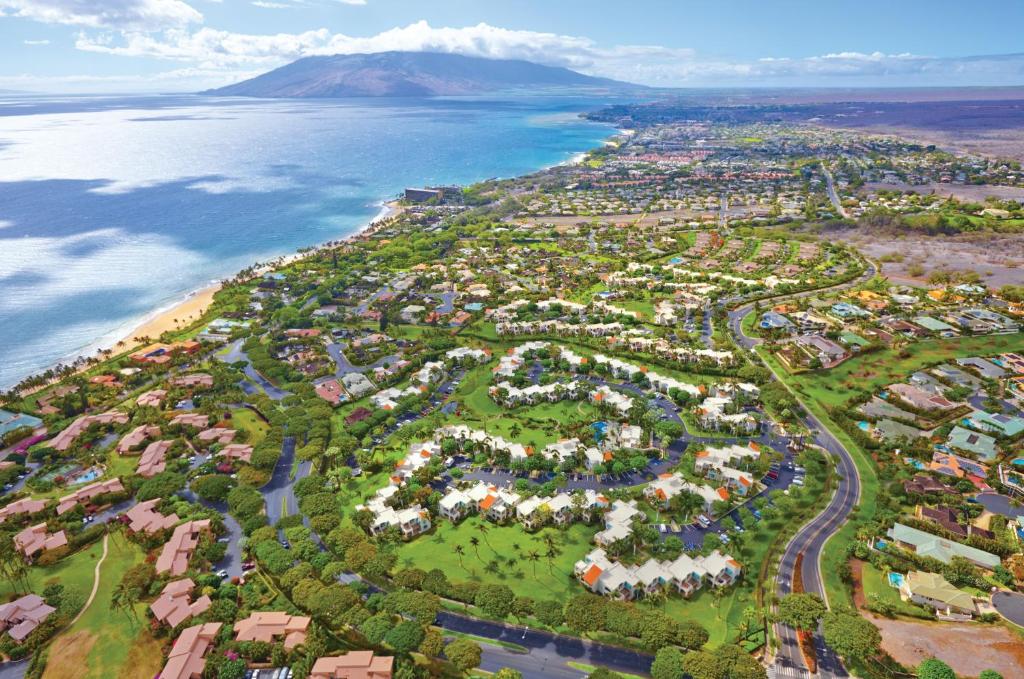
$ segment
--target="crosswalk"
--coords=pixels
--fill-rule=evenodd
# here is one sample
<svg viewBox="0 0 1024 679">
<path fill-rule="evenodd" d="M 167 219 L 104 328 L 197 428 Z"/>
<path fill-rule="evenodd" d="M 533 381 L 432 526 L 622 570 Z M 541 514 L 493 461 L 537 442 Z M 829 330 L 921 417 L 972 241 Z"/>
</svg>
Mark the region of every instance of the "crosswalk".
<svg viewBox="0 0 1024 679">
<path fill-rule="evenodd" d="M 812 674 L 805 668 L 786 665 L 776 663 L 768 667 L 768 679 L 815 679 L 816 675 Z"/>
</svg>

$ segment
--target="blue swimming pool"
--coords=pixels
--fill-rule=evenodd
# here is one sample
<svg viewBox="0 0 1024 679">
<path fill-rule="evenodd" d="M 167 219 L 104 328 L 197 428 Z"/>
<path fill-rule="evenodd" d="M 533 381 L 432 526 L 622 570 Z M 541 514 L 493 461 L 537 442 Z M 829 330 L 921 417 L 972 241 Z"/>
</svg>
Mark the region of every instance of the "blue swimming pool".
<svg viewBox="0 0 1024 679">
<path fill-rule="evenodd" d="M 870 423 L 866 421 L 859 421 L 857 424 L 858 428 L 859 428 L 865 432 L 870 430 Z"/>
<path fill-rule="evenodd" d="M 877 540 L 875 544 L 876 549 L 881 550 L 879 551 L 886 549 L 887 545 L 887 542 L 883 540 Z"/>
<path fill-rule="evenodd" d="M 888 579 L 890 586 L 898 588 L 902 585 L 904 577 L 902 574 L 893 572 L 888 573 Z"/>
</svg>

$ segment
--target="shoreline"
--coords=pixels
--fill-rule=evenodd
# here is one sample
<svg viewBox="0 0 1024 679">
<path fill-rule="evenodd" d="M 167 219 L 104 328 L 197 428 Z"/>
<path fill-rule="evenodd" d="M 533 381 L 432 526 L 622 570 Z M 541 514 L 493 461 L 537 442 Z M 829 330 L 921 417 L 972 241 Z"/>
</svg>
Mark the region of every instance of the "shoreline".
<svg viewBox="0 0 1024 679">
<path fill-rule="evenodd" d="M 61 358 L 34 374 L 63 365 L 72 366 L 80 359 L 87 359 L 108 350 L 116 355 L 130 351 L 147 343 L 135 339 L 149 336 L 149 343 L 157 342 L 163 333 L 184 328 L 202 318 L 213 304 L 215 294 L 223 288 L 224 282 L 236 276 L 231 276 L 189 291 L 183 296 L 139 318 L 128 321 L 115 328 L 84 348 Z M 379 210 L 376 215 L 352 233 L 341 238 L 323 242 L 300 251 L 279 256 L 265 263 L 254 262 L 253 276 L 259 276 L 281 266 L 286 266 L 318 252 L 356 238 L 370 234 L 384 222 L 405 212 L 397 199 L 378 201 Z M 27 395 L 46 387 L 55 380 L 51 380 L 44 385 L 29 388 L 19 393 Z M 93 366 L 85 364 L 76 369 L 74 373 L 81 373 Z M 29 375 L 21 378 L 19 382 L 33 376 Z M 16 388 L 16 383 L 8 388 Z"/>
<path fill-rule="evenodd" d="M 76 374 L 84 372 L 93 366 L 87 363 L 75 367 L 76 362 L 109 351 L 115 356 L 142 345 L 133 338 L 149 336 L 151 342 L 159 341 L 159 335 L 166 331 L 179 329 L 201 318 L 213 303 L 214 294 L 223 287 L 223 282 L 236 278 L 236 274 L 195 289 L 142 317 L 123 323 L 81 349 L 73 352 L 34 372 L 21 377 L 7 388 L 14 389 L 25 380 L 60 366 L 71 366 Z M 400 203 L 400 198 L 382 199 L 375 204 L 380 208 L 377 214 L 352 233 L 341 238 L 322 242 L 299 251 L 281 255 L 266 262 L 253 262 L 253 276 L 260 276 L 282 266 L 286 266 L 316 253 L 354 239 L 370 235 L 391 218 L 401 215 L 406 209 Z M 538 168 L 532 172 L 543 172 L 559 166 L 577 164 L 598 146 L 573 153 L 566 159 Z M 42 384 L 18 391 L 24 395 L 43 389 L 59 379 L 55 378 Z M 609 144 L 612 138 L 625 130 L 613 128 L 614 132 L 602 142 L 602 146 Z M 183 315 L 187 323 L 175 325 L 174 319 L 182 320 Z"/>
</svg>

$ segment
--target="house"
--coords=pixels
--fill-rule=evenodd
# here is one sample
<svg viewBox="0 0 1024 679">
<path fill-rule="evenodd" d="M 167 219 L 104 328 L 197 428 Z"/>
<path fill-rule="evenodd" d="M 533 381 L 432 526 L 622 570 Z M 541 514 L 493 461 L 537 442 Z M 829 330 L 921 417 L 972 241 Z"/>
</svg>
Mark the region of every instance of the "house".
<svg viewBox="0 0 1024 679">
<path fill-rule="evenodd" d="M 769 311 L 762 314 L 759 324 L 759 327 L 764 330 L 771 330 L 792 331 L 796 327 L 790 319 L 783 315 L 774 311 Z"/>
<path fill-rule="evenodd" d="M 605 547 L 632 535 L 633 529 L 632 525 L 634 520 L 644 519 L 644 513 L 637 508 L 636 500 L 623 501 L 617 499 L 612 505 L 610 510 L 604 515 L 605 529 L 594 535 L 594 542 L 601 547 Z"/>
<path fill-rule="evenodd" d="M 142 532 L 148 534 L 152 534 L 172 527 L 180 521 L 179 517 L 173 513 L 166 516 L 159 513 L 155 508 L 161 500 L 157 498 L 135 504 L 125 514 L 125 519 L 128 523 L 129 529 L 134 533 Z"/>
<path fill-rule="evenodd" d="M 939 614 L 945 616 L 955 616 L 959 615 L 971 617 L 978 611 L 973 597 L 950 584 L 941 574 L 919 571 L 911 571 L 904 576 L 899 587 L 900 596 L 904 600 L 932 608 Z"/>
<path fill-rule="evenodd" d="M 116 448 L 118 453 L 122 455 L 130 454 L 147 440 L 161 436 L 161 429 L 157 426 L 143 424 L 133 429 L 119 441 Z"/>
<path fill-rule="evenodd" d="M 152 443 L 146 447 L 139 459 L 136 471 L 137 474 L 145 478 L 150 478 L 166 470 L 166 454 L 173 444 L 173 441 L 165 440 L 160 440 Z"/>
<path fill-rule="evenodd" d="M 1012 437 L 1024 432 L 1024 418 L 1014 415 L 1000 414 L 993 414 L 980 410 L 974 410 L 967 419 L 967 423 L 974 428 L 994 433 L 998 436 Z"/>
<path fill-rule="evenodd" d="M 954 556 L 963 557 L 975 565 L 987 570 L 992 570 L 1001 563 L 1000 557 L 987 552 L 900 524 L 896 523 L 886 534 L 897 544 L 902 547 L 913 551 L 919 555 L 934 558 L 945 564 L 949 563 Z"/>
<path fill-rule="evenodd" d="M 207 415 L 196 413 L 186 412 L 175 415 L 170 421 L 170 425 L 188 426 L 197 429 L 206 429 L 210 419 Z"/>
<path fill-rule="evenodd" d="M 161 389 L 146 391 L 136 399 L 136 404 L 141 407 L 148 407 L 157 408 L 161 407 L 163 401 L 166 397 L 168 391 Z"/>
<path fill-rule="evenodd" d="M 428 511 L 417 503 L 406 508 L 397 510 L 388 506 L 383 508 L 376 516 L 370 527 L 370 533 L 378 535 L 393 527 L 397 528 L 405 539 L 410 539 L 430 529 L 432 525 Z"/>
<path fill-rule="evenodd" d="M 705 572 L 713 587 L 722 587 L 732 585 L 742 574 L 742 565 L 730 556 L 722 554 L 717 548 L 706 556 L 695 560 Z"/>
<path fill-rule="evenodd" d="M 205 655 L 214 644 L 222 623 L 212 622 L 189 627 L 182 631 L 175 642 L 169 654 L 168 661 L 160 673 L 160 679 L 201 679 L 205 666 Z"/>
<path fill-rule="evenodd" d="M 333 406 L 337 406 L 343 401 L 349 398 L 341 386 L 337 379 L 331 378 L 318 383 L 314 387 L 316 395 Z"/>
<path fill-rule="evenodd" d="M 870 312 L 854 304 L 845 302 L 839 302 L 832 305 L 829 312 L 838 319 L 843 320 L 862 318 L 866 318 L 871 316 Z"/>
<path fill-rule="evenodd" d="M 985 379 L 1001 379 L 1006 375 L 1006 371 L 999 366 L 989 361 L 979 357 L 968 357 L 956 359 L 958 365 L 972 369 Z"/>
<path fill-rule="evenodd" d="M 61 452 L 66 451 L 76 439 L 93 425 L 108 426 L 115 424 L 127 424 L 129 420 L 127 414 L 117 411 L 111 411 L 94 415 L 85 415 L 78 418 L 53 438 L 49 443 L 49 447 Z"/>
<path fill-rule="evenodd" d="M 34 514 L 43 511 L 46 507 L 46 502 L 42 500 L 34 500 L 30 498 L 23 498 L 8 504 L 0 509 L 0 524 L 2 524 L 7 518 L 24 514 Z"/>
<path fill-rule="evenodd" d="M 103 495 L 114 493 L 122 493 L 126 491 L 119 478 L 96 482 L 85 486 L 59 499 L 56 514 L 61 515 L 69 511 L 79 504 L 89 504 L 93 499 Z"/>
<path fill-rule="evenodd" d="M 946 412 L 957 408 L 959 404 L 953 402 L 941 396 L 924 390 L 911 384 L 901 383 L 888 386 L 888 392 L 914 408 L 923 411 L 935 411 Z"/>
<path fill-rule="evenodd" d="M 827 319 L 819 315 L 809 311 L 798 311 L 791 314 L 791 317 L 796 324 L 799 331 L 805 334 L 811 334 L 820 333 L 826 330 L 830 324 Z"/>
<path fill-rule="evenodd" d="M 819 334 L 809 334 L 798 336 L 795 341 L 799 345 L 804 348 L 811 354 L 816 355 L 824 367 L 831 367 L 845 359 L 849 355 L 847 350 L 843 347 L 835 342 Z"/>
<path fill-rule="evenodd" d="M 193 520 L 178 526 L 162 549 L 156 561 L 156 574 L 169 573 L 173 576 L 183 575 L 188 570 L 188 562 L 198 545 L 200 536 L 210 531 L 210 520 Z"/>
<path fill-rule="evenodd" d="M 31 558 L 40 551 L 47 551 L 61 547 L 68 544 L 67 538 L 63 529 L 48 535 L 46 522 L 25 528 L 13 536 L 14 546 L 27 557 Z"/>
<path fill-rule="evenodd" d="M 345 374 L 341 379 L 342 385 L 353 397 L 357 399 L 371 392 L 376 388 L 371 381 L 362 374 L 357 372 L 353 372 Z"/>
<path fill-rule="evenodd" d="M 281 640 L 286 650 L 290 650 L 305 642 L 307 630 L 311 621 L 310 617 L 300 616 L 293 616 L 283 612 L 272 612 L 261 611 L 252 613 L 247 619 L 237 621 L 234 626 L 235 641 L 257 641 L 267 643 L 273 643 L 277 640 Z"/>
<path fill-rule="evenodd" d="M 940 493 L 952 495 L 960 495 L 958 490 L 939 481 L 929 476 L 919 474 L 904 482 L 904 489 L 907 494 L 917 494 Z"/>
<path fill-rule="evenodd" d="M 959 514 L 956 510 L 946 506 L 930 507 L 919 505 L 915 513 L 917 518 L 933 522 L 957 536 L 965 538 L 971 535 L 975 535 L 989 539 L 994 538 L 994 534 L 987 530 L 976 527 L 969 523 L 961 523 Z"/>
<path fill-rule="evenodd" d="M 197 352 L 202 346 L 199 342 L 192 340 L 181 342 L 167 343 L 158 343 L 150 345 L 129 355 L 130 360 L 138 363 L 161 364 L 169 362 L 173 355 L 180 353 L 189 354 Z"/>
<path fill-rule="evenodd" d="M 392 679 L 393 656 L 376 656 L 373 651 L 365 650 L 352 650 L 343 655 L 318 658 L 313 665 L 309 675 L 309 679 Z"/>
<path fill-rule="evenodd" d="M 474 509 L 473 501 L 464 493 L 457 489 L 450 489 L 438 502 L 438 514 L 454 523 L 458 523 Z"/>
<path fill-rule="evenodd" d="M 194 373 L 173 378 L 169 381 L 172 385 L 189 388 L 195 388 L 200 387 L 207 388 L 211 388 L 214 383 L 213 377 L 206 373 Z"/>
<path fill-rule="evenodd" d="M 208 610 L 212 604 L 211 600 L 206 594 L 191 602 L 191 594 L 195 587 L 195 583 L 190 578 L 169 582 L 164 588 L 158 598 L 151 604 L 150 609 L 155 619 L 173 628 L 182 623 L 190 617 L 200 615 Z"/>
<path fill-rule="evenodd" d="M 49 605 L 39 596 L 35 594 L 28 594 L 0 606 L 0 632 L 6 631 L 14 641 L 20 643 L 57 609 Z"/>
<path fill-rule="evenodd" d="M 246 463 L 251 463 L 252 454 L 254 449 L 251 445 L 236 443 L 231 443 L 226 446 L 216 453 L 216 456 L 229 460 L 235 460 Z"/>
<path fill-rule="evenodd" d="M 236 430 L 223 427 L 214 427 L 200 432 L 196 437 L 200 442 L 212 445 L 213 443 L 224 445 L 230 443 L 234 438 L 237 433 Z"/>
<path fill-rule="evenodd" d="M 993 437 L 966 429 L 957 425 L 951 431 L 947 439 L 946 445 L 952 448 L 970 453 L 988 461 L 995 459 L 997 452 L 996 442 Z"/>
</svg>

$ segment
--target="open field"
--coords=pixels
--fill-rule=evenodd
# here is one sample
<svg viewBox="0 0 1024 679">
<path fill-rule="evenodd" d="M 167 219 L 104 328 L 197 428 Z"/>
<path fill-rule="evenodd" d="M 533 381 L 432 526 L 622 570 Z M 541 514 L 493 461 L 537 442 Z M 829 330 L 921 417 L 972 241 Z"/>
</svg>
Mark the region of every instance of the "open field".
<svg viewBox="0 0 1024 679">
<path fill-rule="evenodd" d="M 431 532 L 401 546 L 398 552 L 398 567 L 440 568 L 452 580 L 466 580 L 480 582 L 495 582 L 507 585 L 518 595 L 542 599 L 562 600 L 584 591 L 573 576 L 573 565 L 593 548 L 592 539 L 599 527 L 575 524 L 564 530 L 550 528 L 534 533 L 528 533 L 519 525 L 497 526 L 473 516 L 456 525 L 446 521 L 437 521 Z M 552 537 L 556 554 L 550 560 L 545 556 L 548 550 L 543 538 L 544 534 Z M 461 557 L 454 550 L 460 544 L 465 552 Z M 484 533 L 477 528 L 485 524 L 488 530 Z M 529 557 L 535 551 L 539 558 L 534 561 Z M 474 538 L 479 542 L 475 548 L 471 542 Z"/>
<path fill-rule="evenodd" d="M 855 395 L 875 391 L 895 381 L 900 381 L 922 367 L 966 356 L 988 356 L 1004 352 L 1021 351 L 1024 347 L 1024 335 L 1019 334 L 993 335 L 929 340 L 912 343 L 898 350 L 888 349 L 849 359 L 835 368 L 825 371 L 801 373 L 786 379 L 796 387 L 797 391 L 815 403 L 831 406 L 843 404 Z"/>
<path fill-rule="evenodd" d="M 43 679 L 87 678 L 100 679 L 115 677 L 122 679 L 142 679 L 154 676 L 161 667 L 159 644 L 146 629 L 145 614 L 146 604 L 136 605 L 137 621 L 133 621 L 124 613 L 111 611 L 109 605 L 112 592 L 128 569 L 142 560 L 143 554 L 138 547 L 120 538 L 111 538 L 108 554 L 100 569 L 99 587 L 92 603 L 72 626 L 54 640 Z M 91 590 L 94 563 L 90 562 L 88 570 L 89 585 L 86 593 Z M 126 662 L 130 653 L 134 659 L 132 663 Z"/>
<path fill-rule="evenodd" d="M 929 657 L 936 657 L 947 663 L 960 677 L 976 677 L 983 669 L 994 669 L 1005 677 L 1018 677 L 1024 664 L 1024 645 L 1019 638 L 1002 626 L 973 623 L 948 623 L 911 621 L 872 617 L 871 620 L 881 631 L 883 649 L 899 662 L 907 666 L 915 666 Z"/>
<path fill-rule="evenodd" d="M 829 231 L 829 236 L 853 244 L 866 254 L 876 260 L 895 254 L 902 257 L 901 262 L 881 262 L 882 273 L 893 281 L 918 286 L 926 286 L 929 274 L 936 269 L 979 273 L 983 284 L 997 288 L 1007 284 L 1018 284 L 1024 277 L 1024 235 L 1012 234 L 970 233 L 957 236 L 929 236 L 911 233 L 899 238 L 858 230 Z M 912 276 L 909 268 L 913 266 L 921 266 L 924 274 Z"/>
</svg>

